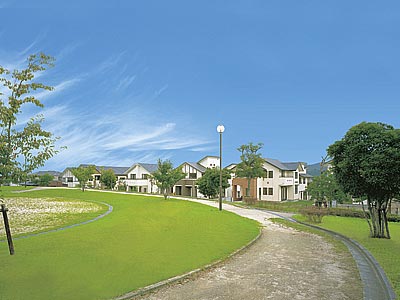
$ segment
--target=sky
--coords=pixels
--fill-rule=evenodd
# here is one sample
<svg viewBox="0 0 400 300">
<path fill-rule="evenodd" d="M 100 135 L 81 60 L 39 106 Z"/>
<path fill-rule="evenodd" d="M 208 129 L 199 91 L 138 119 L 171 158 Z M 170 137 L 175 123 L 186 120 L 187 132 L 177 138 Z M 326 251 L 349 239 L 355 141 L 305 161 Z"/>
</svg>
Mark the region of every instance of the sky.
<svg viewBox="0 0 400 300">
<path fill-rule="evenodd" d="M 62 170 L 82 163 L 128 167 L 136 163 L 156 163 L 158 159 L 169 159 L 176 166 L 186 161 L 195 162 L 207 155 L 219 156 L 219 135 L 215 127 L 223 123 L 223 166 L 240 161 L 239 146 L 250 142 L 263 143 L 262 156 L 284 161 L 319 162 L 326 154 L 327 147 L 344 136 L 348 129 L 361 122 L 382 122 L 400 128 L 400 1 L 301 1 L 297 0 L 225 1 L 54 1 L 0 0 L 0 65 L 9 69 L 22 69 L 28 55 L 41 51 L 56 58 L 55 66 L 39 75 L 35 80 L 55 87 L 54 91 L 34 94 L 46 105 L 40 110 L 26 104 L 18 120 L 21 125 L 34 114 L 41 113 L 45 116 L 44 127 L 60 138 L 56 145 L 68 147 L 49 160 L 40 170 Z"/>
</svg>

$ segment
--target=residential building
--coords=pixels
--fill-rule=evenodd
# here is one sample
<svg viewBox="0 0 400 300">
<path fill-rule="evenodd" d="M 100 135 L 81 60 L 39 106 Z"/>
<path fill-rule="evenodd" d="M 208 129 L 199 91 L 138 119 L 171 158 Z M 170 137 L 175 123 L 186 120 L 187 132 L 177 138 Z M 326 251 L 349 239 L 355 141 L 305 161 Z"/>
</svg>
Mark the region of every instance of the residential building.
<svg viewBox="0 0 400 300">
<path fill-rule="evenodd" d="M 126 190 L 131 191 L 145 193 L 158 193 L 158 188 L 154 181 L 150 175 L 158 169 L 158 164 L 139 163 L 135 163 L 129 168 L 124 173 L 126 177 L 122 182 L 126 185 Z"/>
<path fill-rule="evenodd" d="M 275 159 L 266 158 L 263 166 L 265 173 L 263 177 L 252 179 L 250 186 L 250 197 L 254 199 L 270 201 L 299 200 L 307 200 L 308 197 L 306 189 L 307 185 L 311 180 L 312 176 L 308 175 L 306 171 L 306 164 L 301 162 L 281 162 Z M 247 178 L 234 178 L 232 181 L 232 194 L 233 200 L 241 200 L 246 194 L 246 190 L 248 187 L 248 183 Z"/>
<path fill-rule="evenodd" d="M 199 192 L 196 184 L 197 180 L 202 177 L 207 168 L 214 168 L 219 167 L 220 163 L 219 157 L 215 156 L 207 156 L 196 162 L 185 162 L 178 167 L 186 174 L 185 178 L 177 182 L 174 186 L 172 192 L 176 195 L 184 196 L 201 198 L 206 197 Z"/>
<path fill-rule="evenodd" d="M 125 172 L 127 171 L 128 167 L 101 166 L 95 166 L 96 172 L 92 176 L 86 184 L 90 187 L 97 188 L 101 187 L 100 177 L 103 170 L 107 170 L 111 169 L 114 173 L 116 177 L 117 182 L 120 180 L 125 180 L 126 176 Z M 63 172 L 61 176 L 62 182 L 64 186 L 71 187 L 75 187 L 80 184 L 78 180 L 71 171 L 72 167 L 67 167 Z M 90 164 L 82 164 L 78 167 L 88 167 Z"/>
</svg>

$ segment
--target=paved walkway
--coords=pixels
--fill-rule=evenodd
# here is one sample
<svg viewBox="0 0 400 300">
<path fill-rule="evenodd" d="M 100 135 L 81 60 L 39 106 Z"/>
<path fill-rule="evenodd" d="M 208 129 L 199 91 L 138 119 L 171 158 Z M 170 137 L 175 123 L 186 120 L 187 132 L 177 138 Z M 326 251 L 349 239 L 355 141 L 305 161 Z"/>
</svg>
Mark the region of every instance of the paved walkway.
<svg viewBox="0 0 400 300">
<path fill-rule="evenodd" d="M 363 299 L 362 288 L 358 271 L 350 253 L 337 252 L 332 245 L 319 236 L 286 228 L 272 223 L 269 219 L 277 216 L 261 211 L 242 208 L 224 204 L 223 209 L 258 221 L 264 225 L 263 234 L 257 242 L 245 251 L 228 260 L 222 265 L 208 271 L 203 272 L 183 282 L 164 287 L 150 294 L 134 298 L 154 300 L 159 299 L 194 299 L 198 300 L 227 299 L 231 300 L 248 299 L 340 299 Z M 190 200 L 217 207 L 218 203 L 202 200 Z"/>
</svg>

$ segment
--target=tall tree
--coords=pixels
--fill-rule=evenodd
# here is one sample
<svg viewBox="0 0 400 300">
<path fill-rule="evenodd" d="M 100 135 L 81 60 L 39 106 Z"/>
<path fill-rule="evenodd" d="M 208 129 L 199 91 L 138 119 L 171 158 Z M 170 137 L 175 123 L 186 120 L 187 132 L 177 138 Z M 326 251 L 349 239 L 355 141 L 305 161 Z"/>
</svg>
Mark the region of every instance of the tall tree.
<svg viewBox="0 0 400 300">
<path fill-rule="evenodd" d="M 185 177 L 185 173 L 184 173 L 179 169 L 174 169 L 172 163 L 168 160 L 162 161 L 160 158 L 158 161 L 158 169 L 152 173 L 152 177 L 153 177 L 161 193 L 163 193 L 165 200 L 168 197 L 169 191 L 174 184 Z"/>
<path fill-rule="evenodd" d="M 94 173 L 96 173 L 96 167 L 93 165 L 89 165 L 87 166 L 80 166 L 76 168 L 71 168 L 71 171 L 73 175 L 77 178 L 81 187 L 83 193 L 85 190 L 85 186 Z"/>
<path fill-rule="evenodd" d="M 0 66 L 0 83 L 3 87 L 0 93 L 0 125 L 1 129 L 0 136 L 0 183 L 4 183 L 10 181 L 18 175 L 23 174 L 30 170 L 44 165 L 45 161 L 50 158 L 58 152 L 54 146 L 56 140 L 51 133 L 42 129 L 41 125 L 42 117 L 33 117 L 25 126 L 17 125 L 17 121 L 23 107 L 27 104 L 31 104 L 42 109 L 43 104 L 30 92 L 44 90 L 52 91 L 53 87 L 37 82 L 33 79 L 40 73 L 53 66 L 54 58 L 50 56 L 40 53 L 28 57 L 25 69 L 12 71 Z"/>
<path fill-rule="evenodd" d="M 208 169 L 204 172 L 203 176 L 198 179 L 196 183 L 200 192 L 201 193 L 207 197 L 211 198 L 217 196 L 219 192 L 220 169 L 218 168 L 214 168 L 212 169 Z M 228 179 L 232 178 L 231 177 L 229 173 L 230 172 L 223 168 L 222 173 L 222 188 L 225 189 L 229 187 Z"/>
<path fill-rule="evenodd" d="M 105 185 L 105 186 L 107 189 L 111 189 L 115 186 L 116 182 L 116 177 L 114 171 L 111 169 L 102 169 L 101 172 L 100 182 Z"/>
<path fill-rule="evenodd" d="M 349 129 L 344 138 L 329 146 L 328 153 L 333 159 L 332 163 L 335 176 L 345 192 L 349 193 L 355 197 L 367 196 L 367 205 L 369 214 L 366 214 L 370 230 L 370 236 L 378 238 L 390 238 L 389 228 L 387 218 L 387 214 L 390 202 L 392 198 L 399 194 L 400 190 L 400 130 L 393 127 L 393 126 L 381 123 L 373 123 L 363 122 Z"/>
<path fill-rule="evenodd" d="M 250 191 L 251 183 L 251 179 L 259 177 L 263 177 L 264 173 L 263 165 L 265 161 L 261 155 L 258 151 L 263 147 L 263 143 L 254 144 L 250 142 L 249 144 L 245 145 L 241 145 L 237 150 L 241 153 L 240 157 L 241 161 L 236 167 L 236 176 L 238 177 L 247 178 L 248 185 L 246 191 L 246 197 L 249 197 L 251 195 Z"/>
</svg>

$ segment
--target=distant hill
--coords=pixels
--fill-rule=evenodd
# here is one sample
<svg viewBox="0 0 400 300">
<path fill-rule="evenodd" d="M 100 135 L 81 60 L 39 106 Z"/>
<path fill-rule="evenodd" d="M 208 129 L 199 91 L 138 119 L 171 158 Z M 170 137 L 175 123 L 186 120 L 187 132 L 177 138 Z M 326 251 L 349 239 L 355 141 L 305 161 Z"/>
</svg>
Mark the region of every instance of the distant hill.
<svg viewBox="0 0 400 300">
<path fill-rule="evenodd" d="M 320 163 L 318 162 L 319 163 L 309 164 L 307 166 L 307 174 L 314 176 L 319 176 L 320 174 Z"/>
<path fill-rule="evenodd" d="M 307 167 L 307 174 L 314 176 L 319 176 L 321 172 L 320 166 L 320 162 L 319 162 L 312 164 L 308 164 Z M 327 168 L 329 164 L 329 161 L 326 166 L 324 166 L 323 170 L 324 172 Z"/>
</svg>

